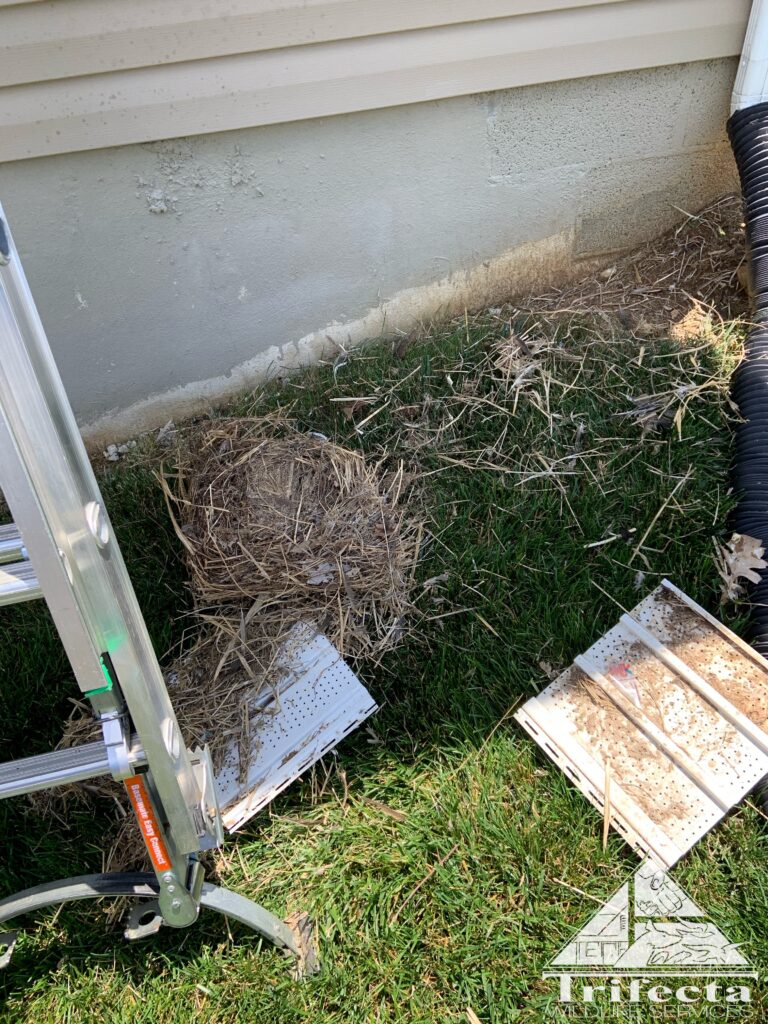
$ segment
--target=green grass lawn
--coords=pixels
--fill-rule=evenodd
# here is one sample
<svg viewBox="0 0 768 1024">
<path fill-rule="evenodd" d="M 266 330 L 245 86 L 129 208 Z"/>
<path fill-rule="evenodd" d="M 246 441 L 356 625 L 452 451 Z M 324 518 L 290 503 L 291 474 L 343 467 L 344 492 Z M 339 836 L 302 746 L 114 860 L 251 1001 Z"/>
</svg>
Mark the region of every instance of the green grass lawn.
<svg viewBox="0 0 768 1024">
<path fill-rule="evenodd" d="M 560 1020 L 554 988 L 539 977 L 547 962 L 636 865 L 636 857 L 615 833 L 602 849 L 602 819 L 513 723 L 510 712 L 617 621 L 619 604 L 629 608 L 666 576 L 736 629 L 743 628 L 743 612 L 720 604 L 711 537 L 725 534 L 730 434 L 726 379 L 738 347 L 738 330 L 724 330 L 712 341 L 639 340 L 615 324 L 565 316 L 537 327 L 536 318 L 487 314 L 429 331 L 411 343 L 358 352 L 343 366 L 318 368 L 243 398 L 227 412 L 245 414 L 285 407 L 298 423 L 416 474 L 410 499 L 429 516 L 430 539 L 419 569 L 419 603 L 406 639 L 377 669 L 359 672 L 382 707 L 378 715 L 225 846 L 218 863 L 221 882 L 281 914 L 304 908 L 316 920 L 323 972 L 297 984 L 279 955 L 240 927 L 209 916 L 189 930 L 129 946 L 100 907 L 70 908 L 40 916 L 21 939 L 12 964 L 2 977 L 2 1021 L 209 1022 L 495 1022 Z M 163 657 L 189 627 L 184 568 L 146 452 L 103 471 L 100 481 L 158 651 Z M 768 967 L 767 823 L 745 804 L 698 844 L 673 874 L 762 972 Z M 26 606 L 4 612 L 0 667 L 5 689 L 4 756 L 43 751 L 56 741 L 75 690 L 44 609 Z M 3 826 L 2 891 L 101 868 L 104 826 L 115 810 L 74 804 L 68 821 L 42 820 L 16 799 L 0 805 Z M 552 345 L 534 358 L 527 387 L 515 395 L 489 369 L 494 345 L 509 334 L 510 319 L 531 347 L 544 335 Z M 634 398 L 661 395 L 662 426 L 644 430 Z M 767 1001 L 757 985 L 754 1002 L 738 1019 L 763 1020 Z M 589 1019 L 662 1019 L 604 1013 Z M 362 407 L 330 399 L 376 398 Z M 639 553 L 634 549 L 662 508 Z M 611 535 L 619 538 L 601 547 L 587 546 Z"/>
</svg>

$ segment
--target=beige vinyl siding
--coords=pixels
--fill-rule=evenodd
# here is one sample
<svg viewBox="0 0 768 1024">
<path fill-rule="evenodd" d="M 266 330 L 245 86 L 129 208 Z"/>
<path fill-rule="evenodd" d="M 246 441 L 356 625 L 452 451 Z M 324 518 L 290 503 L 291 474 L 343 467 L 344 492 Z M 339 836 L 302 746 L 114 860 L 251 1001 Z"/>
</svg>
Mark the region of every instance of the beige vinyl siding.
<svg viewBox="0 0 768 1024">
<path fill-rule="evenodd" d="M 0 157 L 3 161 L 323 116 L 571 78 L 727 56 L 740 52 L 750 0 L 464 0 L 109 0 L 35 0 L 9 5 L 0 0 Z"/>
<path fill-rule="evenodd" d="M 189 0 L 65 0 L 40 7 L 24 3 L 4 13 L 0 50 L 0 86 L 195 60 L 448 25 L 592 6 L 596 0 L 238 0 L 226 3 Z"/>
</svg>

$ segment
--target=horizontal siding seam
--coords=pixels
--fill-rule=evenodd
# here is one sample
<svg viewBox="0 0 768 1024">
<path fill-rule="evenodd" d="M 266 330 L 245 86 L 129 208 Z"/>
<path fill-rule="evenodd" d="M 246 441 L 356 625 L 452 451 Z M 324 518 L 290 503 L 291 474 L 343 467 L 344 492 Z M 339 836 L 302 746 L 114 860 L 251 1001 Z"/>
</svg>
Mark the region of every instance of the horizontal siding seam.
<svg viewBox="0 0 768 1024">
<path fill-rule="evenodd" d="M 591 6 L 530 15 L 298 47 L 15 86 L 0 90 L 0 160 L 9 160 L 313 118 L 553 81 L 733 55 L 740 50 L 750 0 L 640 0 L 611 0 L 610 15 Z"/>
<path fill-rule="evenodd" d="M 47 5 L 44 18 L 33 7 L 23 6 L 0 14 L 0 87 L 219 57 L 434 28 L 591 7 L 608 7 L 632 0 L 406 0 L 277 0 L 217 0 L 202 5 L 191 0 L 134 0 L 115 9 L 114 0 L 55 0 Z M 224 12 L 216 17 L 217 3 Z"/>
</svg>

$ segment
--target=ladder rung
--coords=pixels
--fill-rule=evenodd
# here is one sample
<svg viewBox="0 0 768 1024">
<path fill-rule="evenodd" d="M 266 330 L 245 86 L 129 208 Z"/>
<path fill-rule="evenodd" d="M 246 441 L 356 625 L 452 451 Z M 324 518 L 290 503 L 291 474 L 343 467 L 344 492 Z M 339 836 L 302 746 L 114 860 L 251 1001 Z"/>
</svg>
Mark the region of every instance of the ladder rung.
<svg viewBox="0 0 768 1024">
<path fill-rule="evenodd" d="M 101 741 L 94 742 L 0 764 L 0 799 L 24 794 L 111 773 L 106 744 Z M 146 764 L 146 759 L 138 741 L 138 737 L 134 737 L 130 754 L 131 764 L 137 768 Z"/>
<path fill-rule="evenodd" d="M 15 524 L 11 523 L 6 525 L 0 525 L 0 563 L 13 562 L 26 559 L 28 558 L 25 547 L 19 531 Z"/>
<path fill-rule="evenodd" d="M 0 606 L 18 603 L 42 597 L 42 591 L 30 562 L 26 561 L 0 566 Z"/>
</svg>

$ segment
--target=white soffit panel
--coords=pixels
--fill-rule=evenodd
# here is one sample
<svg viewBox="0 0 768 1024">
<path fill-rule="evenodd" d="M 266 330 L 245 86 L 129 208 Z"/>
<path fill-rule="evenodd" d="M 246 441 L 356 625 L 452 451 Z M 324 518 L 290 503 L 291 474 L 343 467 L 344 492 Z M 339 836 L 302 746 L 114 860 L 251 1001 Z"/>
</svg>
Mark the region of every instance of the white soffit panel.
<svg viewBox="0 0 768 1024">
<path fill-rule="evenodd" d="M 514 717 L 602 814 L 609 803 L 611 824 L 641 855 L 650 855 L 669 868 L 768 774 L 768 662 L 668 581 L 664 583 L 629 613 L 539 695 L 526 702 Z"/>
</svg>

